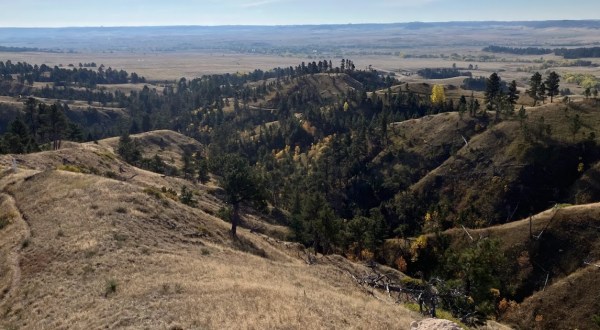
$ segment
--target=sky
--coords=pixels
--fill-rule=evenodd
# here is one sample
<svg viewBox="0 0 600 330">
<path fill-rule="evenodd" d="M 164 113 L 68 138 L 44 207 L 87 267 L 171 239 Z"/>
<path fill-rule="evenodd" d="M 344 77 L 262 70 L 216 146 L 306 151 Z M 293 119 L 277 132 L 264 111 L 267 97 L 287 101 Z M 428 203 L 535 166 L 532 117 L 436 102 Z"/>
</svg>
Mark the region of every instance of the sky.
<svg viewBox="0 0 600 330">
<path fill-rule="evenodd" d="M 491 20 L 502 21 L 526 20 L 579 19 L 600 19 L 600 0 L 377 0 L 183 0 L 14 0 L 0 2 L 0 27 L 59 27 L 82 26 L 148 26 L 181 25 L 277 25 L 370 23 L 471 21 Z"/>
</svg>

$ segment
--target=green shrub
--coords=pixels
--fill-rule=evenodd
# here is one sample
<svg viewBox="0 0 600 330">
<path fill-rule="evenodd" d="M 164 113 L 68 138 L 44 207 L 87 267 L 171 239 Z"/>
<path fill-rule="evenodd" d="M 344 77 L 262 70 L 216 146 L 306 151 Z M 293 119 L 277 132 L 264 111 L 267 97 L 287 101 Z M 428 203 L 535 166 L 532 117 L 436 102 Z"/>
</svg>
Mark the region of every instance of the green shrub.
<svg viewBox="0 0 600 330">
<path fill-rule="evenodd" d="M 30 244 L 30 238 L 26 238 L 22 241 L 21 245 L 22 249 L 23 249 L 27 248 Z"/>
<path fill-rule="evenodd" d="M 161 192 L 167 197 L 175 201 L 178 201 L 178 197 L 176 191 L 171 188 L 167 188 L 163 186 L 161 189 Z"/>
<path fill-rule="evenodd" d="M 197 202 L 193 197 L 193 192 L 190 190 L 186 188 L 188 187 L 183 186 L 181 190 L 181 194 L 179 198 L 180 202 L 181 202 L 186 205 L 193 207 L 197 206 Z"/>
<path fill-rule="evenodd" d="M 600 314 L 597 314 L 592 316 L 592 322 L 597 326 L 595 327 L 600 328 Z"/>
<path fill-rule="evenodd" d="M 10 219 L 12 218 L 8 215 L 2 215 L 4 216 L 0 216 L 0 230 L 4 228 L 8 225 L 10 224 Z"/>
<path fill-rule="evenodd" d="M 105 177 L 116 180 L 120 180 L 121 179 L 119 175 L 112 171 L 106 171 L 104 174 Z"/>
<path fill-rule="evenodd" d="M 121 207 L 117 207 L 115 210 L 115 212 L 123 214 L 125 214 L 129 211 L 124 207 L 120 206 Z"/>
<path fill-rule="evenodd" d="M 143 192 L 155 198 L 160 200 L 163 199 L 163 194 L 162 196 L 161 190 L 155 187 L 148 187 L 144 189 Z"/>
<path fill-rule="evenodd" d="M 105 290 L 105 297 L 111 294 L 112 294 L 116 293 L 118 285 L 117 281 L 114 279 L 110 279 L 106 281 Z"/>
<path fill-rule="evenodd" d="M 231 220 L 232 211 L 231 208 L 227 207 L 221 207 L 217 212 L 216 216 L 225 221 L 230 222 Z"/>
<path fill-rule="evenodd" d="M 123 242 L 127 240 L 128 238 L 128 236 L 124 234 L 118 233 L 114 233 L 113 236 L 114 239 L 119 242 Z"/>
<path fill-rule="evenodd" d="M 84 173 L 83 169 L 79 167 L 72 165 L 62 165 L 56 168 L 59 170 L 66 171 L 76 173 Z"/>
</svg>

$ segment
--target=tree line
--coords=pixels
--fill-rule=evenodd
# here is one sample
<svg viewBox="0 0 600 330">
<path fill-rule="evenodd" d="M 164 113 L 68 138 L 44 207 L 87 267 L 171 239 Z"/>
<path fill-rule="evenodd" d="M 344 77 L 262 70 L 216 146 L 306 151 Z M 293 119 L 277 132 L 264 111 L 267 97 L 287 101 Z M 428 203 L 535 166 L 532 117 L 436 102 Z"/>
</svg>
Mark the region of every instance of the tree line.
<svg viewBox="0 0 600 330">
<path fill-rule="evenodd" d="M 520 55 L 546 55 L 554 53 L 555 55 L 564 57 L 566 59 L 593 58 L 600 57 L 600 47 L 563 48 L 558 48 L 552 49 L 532 47 L 522 48 L 495 46 L 489 46 L 482 49 L 483 52 L 502 53 L 506 53 Z"/>
<path fill-rule="evenodd" d="M 453 68 L 437 68 L 433 69 L 431 68 L 422 69 L 416 72 L 424 78 L 429 79 L 444 79 L 457 77 L 462 76 L 472 77 L 472 73 L 467 71 L 463 71 Z"/>
<path fill-rule="evenodd" d="M 24 114 L 19 116 L 13 121 L 9 125 L 7 132 L 0 137 L 0 154 L 5 153 L 10 153 L 17 154 L 35 152 L 43 149 L 60 150 L 62 140 L 67 139 L 71 141 L 84 141 L 82 129 L 76 124 L 71 122 L 64 113 L 68 106 L 64 104 L 56 103 L 49 105 L 37 101 L 33 98 L 28 98 L 24 104 Z"/>
<path fill-rule="evenodd" d="M 25 62 L 18 62 L 15 64 L 9 60 L 5 62 L 0 61 L 0 77 L 4 80 L 10 81 L 14 80 L 13 75 L 16 75 L 17 81 L 31 85 L 35 82 L 44 82 L 53 83 L 57 86 L 65 86 L 74 85 L 84 87 L 92 88 L 99 84 L 144 83 L 146 80 L 135 73 L 130 74 L 123 70 L 115 70 L 110 67 L 106 69 L 102 64 L 97 70 L 93 70 L 82 67 L 78 68 L 61 68 L 57 66 L 51 67 L 44 64 L 40 65 L 32 65 Z"/>
</svg>

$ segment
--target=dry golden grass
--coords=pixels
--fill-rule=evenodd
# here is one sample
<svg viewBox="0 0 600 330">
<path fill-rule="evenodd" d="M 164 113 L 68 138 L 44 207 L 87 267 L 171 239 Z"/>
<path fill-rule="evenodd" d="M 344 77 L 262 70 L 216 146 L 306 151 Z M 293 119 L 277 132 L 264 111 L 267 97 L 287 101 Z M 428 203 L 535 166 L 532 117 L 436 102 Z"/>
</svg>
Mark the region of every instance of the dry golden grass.
<svg viewBox="0 0 600 330">
<path fill-rule="evenodd" d="M 139 134 L 131 135 L 131 139 L 137 139 L 141 147 L 142 155 L 148 159 L 156 155 L 160 156 L 167 164 L 181 168 L 182 162 L 183 148 L 189 147 L 194 150 L 203 151 L 202 145 L 193 139 L 169 130 L 158 130 Z M 116 151 L 118 147 L 119 137 L 114 137 L 98 141 L 98 144 Z"/>
<path fill-rule="evenodd" d="M 487 175 L 492 179 L 493 168 L 507 168 L 501 178 L 510 180 L 516 172 L 511 170 L 513 166 L 521 164 L 532 144 L 526 141 L 519 122 L 516 116 L 499 123 L 488 129 L 475 130 L 473 137 L 465 136 L 469 142 L 468 146 L 462 143 L 454 155 L 445 160 L 440 166 L 430 172 L 414 185 L 413 189 L 419 191 L 434 182 L 438 176 L 454 177 L 466 177 L 465 174 L 474 171 L 482 175 Z M 535 107 L 526 108 L 527 118 L 524 122 L 528 125 L 530 133 L 541 123 L 543 117 L 544 124 L 550 126 L 550 132 L 549 138 L 556 142 L 571 143 L 583 142 L 592 138 L 598 142 L 596 129 L 600 126 L 600 117 L 597 111 L 598 106 L 591 100 L 572 103 L 568 106 L 558 101 L 552 104 L 546 104 Z M 407 136 L 426 136 L 440 144 L 445 141 L 453 141 L 462 140 L 460 128 L 466 125 L 462 121 L 470 120 L 468 115 L 464 115 L 464 120 L 459 120 L 456 113 L 442 114 L 396 124 L 401 132 L 408 126 Z M 571 128 L 575 116 L 579 116 L 582 126 L 577 133 L 573 134 Z M 426 126 L 419 121 L 430 121 L 439 125 L 429 126 L 429 130 L 425 130 Z M 424 140 L 421 144 L 426 148 L 437 144 Z M 410 130 L 411 123 L 420 123 L 414 126 L 417 130 Z M 477 158 L 489 160 L 485 163 L 480 161 L 476 163 Z M 487 186 L 487 182 L 483 181 L 479 185 Z M 414 144 L 418 146 L 419 140 L 415 139 Z M 493 118 L 494 112 L 487 114 Z M 476 168 L 472 168 L 471 164 L 477 164 Z M 458 125 L 455 130 L 454 125 Z"/>
<path fill-rule="evenodd" d="M 23 212 L 20 230 L 14 223 L 0 230 L 0 260 L 8 260 L 17 241 L 19 262 L 0 276 L 0 288 L 10 287 L 12 294 L 0 302 L 0 327 L 30 329 L 96 329 L 100 328 L 149 329 L 301 329 L 376 329 L 407 328 L 418 316 L 386 299 L 380 300 L 365 294 L 346 271 L 366 272 L 367 268 L 336 257 L 320 258 L 317 264 L 308 266 L 299 255 L 305 253 L 298 246 L 240 229 L 238 241 L 228 236 L 229 224 L 203 211 L 203 205 L 223 206 L 202 186 L 196 185 L 201 206 L 195 209 L 165 197 L 159 198 L 144 191 L 151 184 L 178 188 L 184 181 L 129 168 L 139 174 L 133 181 L 119 181 L 96 175 L 51 169 L 66 156 L 74 166 L 117 166 L 100 165 L 100 161 L 119 163 L 106 154 L 111 151 L 101 145 L 83 144 L 68 149 L 19 157 L 19 173 L 4 171 L 0 178 L 0 212 Z M 28 232 L 32 233 L 26 245 L 15 239 Z M 20 271 L 19 283 L 12 283 L 12 270 Z M 3 156 L 0 161 L 4 169 L 9 157 Z"/>
<path fill-rule="evenodd" d="M 537 292 L 522 303 L 509 311 L 503 320 L 521 329 L 597 329 L 597 324 L 592 318 L 598 315 L 598 297 L 594 289 L 600 287 L 600 279 L 597 266 L 588 266 L 554 283 L 545 290 Z M 597 265 L 600 261 L 595 261 Z"/>
</svg>

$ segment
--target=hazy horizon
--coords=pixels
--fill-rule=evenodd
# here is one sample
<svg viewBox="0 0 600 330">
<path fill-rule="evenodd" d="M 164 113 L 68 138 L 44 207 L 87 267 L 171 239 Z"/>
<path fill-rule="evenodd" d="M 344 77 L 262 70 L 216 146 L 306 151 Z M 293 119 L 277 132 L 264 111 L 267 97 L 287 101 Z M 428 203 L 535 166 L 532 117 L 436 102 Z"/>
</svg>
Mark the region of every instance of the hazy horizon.
<svg viewBox="0 0 600 330">
<path fill-rule="evenodd" d="M 600 18 L 594 14 L 600 12 L 600 2 L 591 3 L 587 0 L 573 0 L 567 3 L 561 0 L 534 0 L 526 2 L 518 0 L 506 0 L 501 3 L 488 3 L 475 0 L 373 0 L 368 3 L 357 0 L 349 0 L 342 2 L 330 0 L 208 0 L 196 3 L 185 0 L 175 0 L 168 2 L 156 0 L 136 0 L 122 1 L 116 0 L 94 1 L 57 0 L 52 2 L 40 0 L 22 0 L 18 2 L 3 4 L 0 14 L 0 27 L 11 28 L 109 27 L 180 26 L 240 26 L 325 25 L 356 24 L 380 24 L 422 22 L 517 21 L 570 20 L 596 20 Z"/>
<path fill-rule="evenodd" d="M 98 28 L 148 28 L 191 27 L 205 27 L 209 28 L 230 27 L 287 27 L 320 26 L 326 26 L 379 25 L 392 25 L 417 24 L 421 23 L 426 24 L 440 24 L 463 23 L 515 23 L 524 22 L 528 23 L 543 22 L 579 21 L 584 22 L 588 21 L 591 22 L 596 21 L 600 22 L 600 19 L 551 19 L 545 20 L 542 19 L 538 20 L 480 20 L 466 21 L 462 20 L 440 21 L 409 21 L 387 22 L 371 22 L 349 23 L 315 23 L 293 24 L 230 24 L 212 25 L 190 24 L 176 24 L 154 25 L 82 25 L 60 26 L 0 26 L 0 29 L 57 29 Z"/>
</svg>

